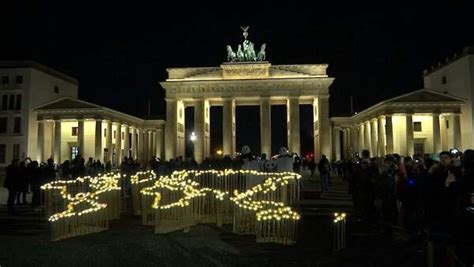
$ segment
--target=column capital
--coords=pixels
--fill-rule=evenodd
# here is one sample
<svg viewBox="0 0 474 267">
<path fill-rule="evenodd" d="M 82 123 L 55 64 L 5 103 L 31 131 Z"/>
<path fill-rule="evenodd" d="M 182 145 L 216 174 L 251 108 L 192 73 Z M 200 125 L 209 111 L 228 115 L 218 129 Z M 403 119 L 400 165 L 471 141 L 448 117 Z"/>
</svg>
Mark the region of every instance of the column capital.
<svg viewBox="0 0 474 267">
<path fill-rule="evenodd" d="M 326 95 L 319 95 L 315 98 L 320 99 L 329 99 L 330 95 L 328 94 Z"/>
<path fill-rule="evenodd" d="M 291 95 L 286 98 L 288 99 L 298 99 L 299 101 L 300 97 L 301 96 L 297 96 Z"/>
<path fill-rule="evenodd" d="M 170 102 L 177 102 L 177 98 L 165 98 L 165 100 L 167 103 Z"/>
</svg>

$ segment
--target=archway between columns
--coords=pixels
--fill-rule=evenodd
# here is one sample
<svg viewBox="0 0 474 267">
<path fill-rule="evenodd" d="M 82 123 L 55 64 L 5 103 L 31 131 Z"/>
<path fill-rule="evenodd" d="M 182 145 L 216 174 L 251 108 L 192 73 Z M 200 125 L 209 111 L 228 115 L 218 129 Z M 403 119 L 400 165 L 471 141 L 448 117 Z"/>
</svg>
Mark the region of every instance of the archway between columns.
<svg viewBox="0 0 474 267">
<path fill-rule="evenodd" d="M 260 126 L 260 111 L 259 106 L 236 106 L 236 151 L 240 153 L 242 146 L 247 145 L 250 147 L 253 154 L 261 154 L 261 144 L 260 135 L 261 131 Z"/>
</svg>

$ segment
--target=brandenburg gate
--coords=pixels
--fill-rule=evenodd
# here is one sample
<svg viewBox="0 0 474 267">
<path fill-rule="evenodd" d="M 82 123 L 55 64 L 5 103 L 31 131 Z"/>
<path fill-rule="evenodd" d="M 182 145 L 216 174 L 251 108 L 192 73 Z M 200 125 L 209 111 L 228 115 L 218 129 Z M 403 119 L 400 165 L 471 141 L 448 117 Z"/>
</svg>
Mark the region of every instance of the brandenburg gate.
<svg viewBox="0 0 474 267">
<path fill-rule="evenodd" d="M 236 106 L 243 105 L 260 106 L 261 152 L 271 156 L 271 105 L 286 105 L 287 115 L 287 125 L 288 147 L 291 152 L 300 154 L 300 127 L 299 104 L 309 104 L 313 106 L 313 120 L 304 123 L 313 123 L 314 151 L 316 160 L 323 154 L 331 156 L 331 149 L 329 111 L 329 87 L 334 79 L 326 74 L 327 64 L 283 65 L 273 65 L 264 59 L 265 43 L 257 56 L 253 50 L 253 44 L 247 40 L 246 29 L 244 29 L 244 36 L 243 49 L 239 44 L 237 54 L 228 46 L 228 62 L 222 64 L 218 67 L 172 68 L 167 69 L 168 77 L 165 81 L 160 83 L 166 92 L 165 155 L 166 160 L 185 155 L 185 107 L 194 107 L 194 130 L 196 137 L 194 144 L 194 158 L 198 163 L 210 155 L 210 107 L 215 106 L 223 106 L 223 154 L 234 157 L 236 152 L 236 127 L 235 120 Z"/>
</svg>

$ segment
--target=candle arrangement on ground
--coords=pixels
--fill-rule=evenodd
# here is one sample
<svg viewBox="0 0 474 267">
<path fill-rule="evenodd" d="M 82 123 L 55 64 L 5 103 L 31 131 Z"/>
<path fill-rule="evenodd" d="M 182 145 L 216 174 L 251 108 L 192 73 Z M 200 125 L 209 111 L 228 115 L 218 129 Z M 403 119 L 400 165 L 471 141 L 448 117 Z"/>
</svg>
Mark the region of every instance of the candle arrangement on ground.
<svg viewBox="0 0 474 267">
<path fill-rule="evenodd" d="M 264 173 L 246 170 L 225 170 L 221 171 L 211 170 L 200 171 L 194 170 L 181 170 L 166 176 L 159 176 L 152 171 L 140 172 L 130 177 L 133 215 L 141 215 L 143 225 L 154 226 L 156 234 L 167 233 L 178 230 L 189 231 L 192 226 L 199 223 L 232 224 L 233 233 L 256 235 L 257 242 L 274 242 L 284 244 L 292 244 L 296 241 L 297 227 L 300 215 L 291 209 L 290 205 L 299 199 L 299 183 L 300 175 L 293 173 Z M 41 187 L 45 194 L 45 213 L 51 223 L 51 237 L 52 241 L 108 230 L 109 220 L 119 219 L 122 207 L 121 187 L 128 184 L 128 177 L 110 173 L 96 177 L 85 177 L 72 180 L 61 180 L 48 183 Z"/>
<path fill-rule="evenodd" d="M 214 170 L 198 171 L 193 170 L 176 172 L 169 176 L 165 176 L 155 180 L 153 186 L 146 187 L 141 190 L 142 200 L 142 220 L 145 225 L 155 225 L 155 233 L 167 233 L 178 230 L 188 231 L 190 227 L 198 223 L 215 223 L 219 225 L 227 223 L 233 224 L 233 232 L 240 234 L 253 234 L 257 236 L 257 242 L 275 242 L 285 244 L 292 244 L 296 241 L 297 225 L 300 215 L 287 206 L 299 199 L 299 175 L 294 173 L 263 173 L 245 170 L 230 170 L 218 171 Z"/>
<path fill-rule="evenodd" d="M 45 192 L 45 213 L 51 223 L 51 239 L 54 241 L 87 234 L 99 232 L 108 229 L 108 220 L 119 219 L 121 205 L 119 181 L 121 175 L 109 173 L 96 177 L 83 177 L 72 180 L 60 180 L 51 182 L 44 185 L 40 188 Z"/>
<path fill-rule="evenodd" d="M 334 213 L 334 218 L 333 223 L 334 221 L 333 240 L 333 247 L 334 251 L 336 251 L 341 250 L 345 248 L 346 238 L 346 214 L 344 213 Z"/>
</svg>

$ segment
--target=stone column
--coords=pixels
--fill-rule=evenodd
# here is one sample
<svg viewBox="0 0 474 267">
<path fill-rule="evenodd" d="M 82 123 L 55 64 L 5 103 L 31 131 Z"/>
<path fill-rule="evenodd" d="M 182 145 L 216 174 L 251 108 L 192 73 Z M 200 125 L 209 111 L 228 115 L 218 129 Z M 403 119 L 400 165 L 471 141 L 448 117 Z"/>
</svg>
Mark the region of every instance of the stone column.
<svg viewBox="0 0 474 267">
<path fill-rule="evenodd" d="M 433 113 L 432 116 L 432 124 L 433 130 L 432 128 L 433 138 L 433 153 L 437 153 L 441 152 L 441 143 L 440 118 L 439 113 Z"/>
<path fill-rule="evenodd" d="M 166 99 L 166 117 L 165 136 L 167 137 L 165 141 L 165 160 L 175 159 L 177 150 L 177 118 L 178 114 L 177 103 L 177 99 Z"/>
<path fill-rule="evenodd" d="M 462 150 L 461 143 L 462 145 L 461 138 L 461 132 L 460 117 L 459 113 L 455 113 L 454 115 L 453 113 L 453 142 L 454 148 L 459 149 L 457 150 Z"/>
<path fill-rule="evenodd" d="M 137 159 L 138 158 L 137 149 L 137 131 L 136 127 L 132 127 L 131 130 L 131 156 L 133 159 Z"/>
<path fill-rule="evenodd" d="M 157 134 L 157 138 L 156 155 L 161 159 L 163 159 L 163 131 L 162 129 L 158 129 Z"/>
<path fill-rule="evenodd" d="M 196 136 L 196 140 L 194 142 L 194 158 L 197 163 L 201 163 L 204 159 L 204 138 L 205 140 L 204 132 L 205 130 L 204 121 L 205 114 L 204 99 L 194 99 L 194 131 Z"/>
<path fill-rule="evenodd" d="M 357 126 L 352 126 L 350 131 L 351 135 L 351 141 L 350 154 L 350 158 L 352 158 L 356 155 L 354 154 L 359 151 L 358 138 L 358 130 Z"/>
<path fill-rule="evenodd" d="M 147 130 L 143 130 L 143 135 L 142 133 L 143 138 L 142 147 L 143 151 L 143 155 L 142 158 L 146 161 L 150 160 L 149 159 L 149 131 Z"/>
<path fill-rule="evenodd" d="M 330 156 L 331 148 L 330 132 L 329 111 L 329 95 L 323 96 L 318 96 L 318 106 L 319 134 L 319 138 L 321 153 L 321 155 L 325 155 Z"/>
<path fill-rule="evenodd" d="M 342 134 L 342 144 L 339 145 L 342 147 L 342 153 L 341 157 L 342 159 L 346 159 L 347 149 L 347 139 L 346 128 L 342 128 L 341 130 Z M 334 135 L 332 141 L 333 143 L 334 141 Z"/>
<path fill-rule="evenodd" d="M 260 122 L 261 144 L 261 154 L 265 153 L 267 155 L 267 159 L 271 157 L 271 102 L 270 97 L 261 97 L 260 106 Z"/>
<path fill-rule="evenodd" d="M 99 160 L 102 162 L 104 161 L 103 156 L 102 136 L 102 120 L 100 119 L 96 119 L 95 130 L 95 160 Z"/>
<path fill-rule="evenodd" d="M 370 155 L 370 157 L 373 157 L 372 150 L 371 133 L 370 121 L 365 121 L 367 122 L 364 122 L 365 127 L 364 132 L 365 136 L 364 145 L 365 143 L 365 148 L 363 149 L 367 149 L 369 151 Z"/>
<path fill-rule="evenodd" d="M 288 98 L 287 103 L 287 118 L 288 124 L 287 122 L 288 128 L 288 146 L 290 151 L 299 155 L 300 155 L 300 130 L 299 107 L 299 97 L 292 96 Z"/>
<path fill-rule="evenodd" d="M 78 132 L 77 141 L 79 150 L 79 154 L 84 158 L 86 157 L 84 147 L 85 134 L 84 129 L 84 119 L 78 119 Z"/>
<path fill-rule="evenodd" d="M 340 134 L 340 127 L 333 127 L 333 132 L 332 130 L 333 135 L 332 139 L 333 145 L 333 149 L 334 151 L 333 156 L 336 161 L 341 159 L 341 153 Z"/>
<path fill-rule="evenodd" d="M 233 159 L 235 156 L 235 126 L 234 128 L 235 122 L 235 100 L 231 98 L 224 98 L 223 101 L 223 155 L 230 155 Z"/>
<path fill-rule="evenodd" d="M 37 143 L 37 160 L 39 163 L 43 162 L 44 158 L 44 121 L 39 119 L 38 124 Z"/>
<path fill-rule="evenodd" d="M 383 116 L 379 116 L 377 119 L 378 131 L 378 155 L 383 157 L 384 156 L 387 154 L 386 149 L 385 138 L 384 138 L 386 134 L 385 131 L 385 127 L 383 119 L 384 119 Z"/>
<path fill-rule="evenodd" d="M 358 127 L 359 127 L 359 148 L 358 153 L 359 151 L 359 156 L 361 156 L 362 152 L 365 148 L 365 131 L 364 124 L 362 123 L 360 123 Z"/>
<path fill-rule="evenodd" d="M 345 159 L 350 159 L 351 151 L 351 130 L 348 126 L 346 129 L 346 152 Z"/>
<path fill-rule="evenodd" d="M 146 154 L 145 148 L 147 147 L 145 146 L 146 142 L 147 142 L 145 132 L 146 134 L 146 130 L 142 129 L 140 129 L 139 132 L 139 143 L 138 141 L 139 147 L 139 158 L 140 160 L 144 160 L 146 157 L 145 152 Z"/>
<path fill-rule="evenodd" d="M 413 115 L 408 113 L 406 115 L 406 155 L 404 156 L 413 156 L 414 152 L 414 141 L 413 122 Z"/>
<path fill-rule="evenodd" d="M 378 156 L 378 142 L 377 137 L 378 133 L 377 124 L 377 119 L 375 118 L 370 121 L 371 137 L 370 135 L 371 143 L 371 154 L 373 157 Z"/>
<path fill-rule="evenodd" d="M 124 137 L 123 141 L 124 145 L 124 152 L 122 156 L 127 158 L 130 157 L 130 129 L 129 125 L 125 125 L 124 130 Z"/>
<path fill-rule="evenodd" d="M 150 146 L 150 159 L 153 156 L 157 157 L 156 156 L 156 131 L 154 130 L 153 129 L 150 133 L 151 138 L 149 139 L 151 139 Z"/>
<path fill-rule="evenodd" d="M 54 127 L 54 162 L 58 164 L 62 163 L 61 162 L 61 120 L 55 120 Z"/>
<path fill-rule="evenodd" d="M 122 126 L 119 122 L 117 125 L 117 134 L 115 142 L 116 152 L 116 166 L 120 166 L 123 157 L 122 150 Z"/>
<path fill-rule="evenodd" d="M 113 154 L 112 145 L 112 134 L 113 136 L 112 129 L 112 123 L 111 121 L 107 121 L 106 124 L 106 147 L 108 152 L 107 153 L 106 162 L 103 163 L 105 163 L 112 160 L 112 152 Z"/>
<path fill-rule="evenodd" d="M 148 156 L 147 160 L 150 160 L 152 156 L 154 156 L 153 146 L 154 142 L 154 134 L 153 130 L 149 130 L 148 133 Z"/>
</svg>

